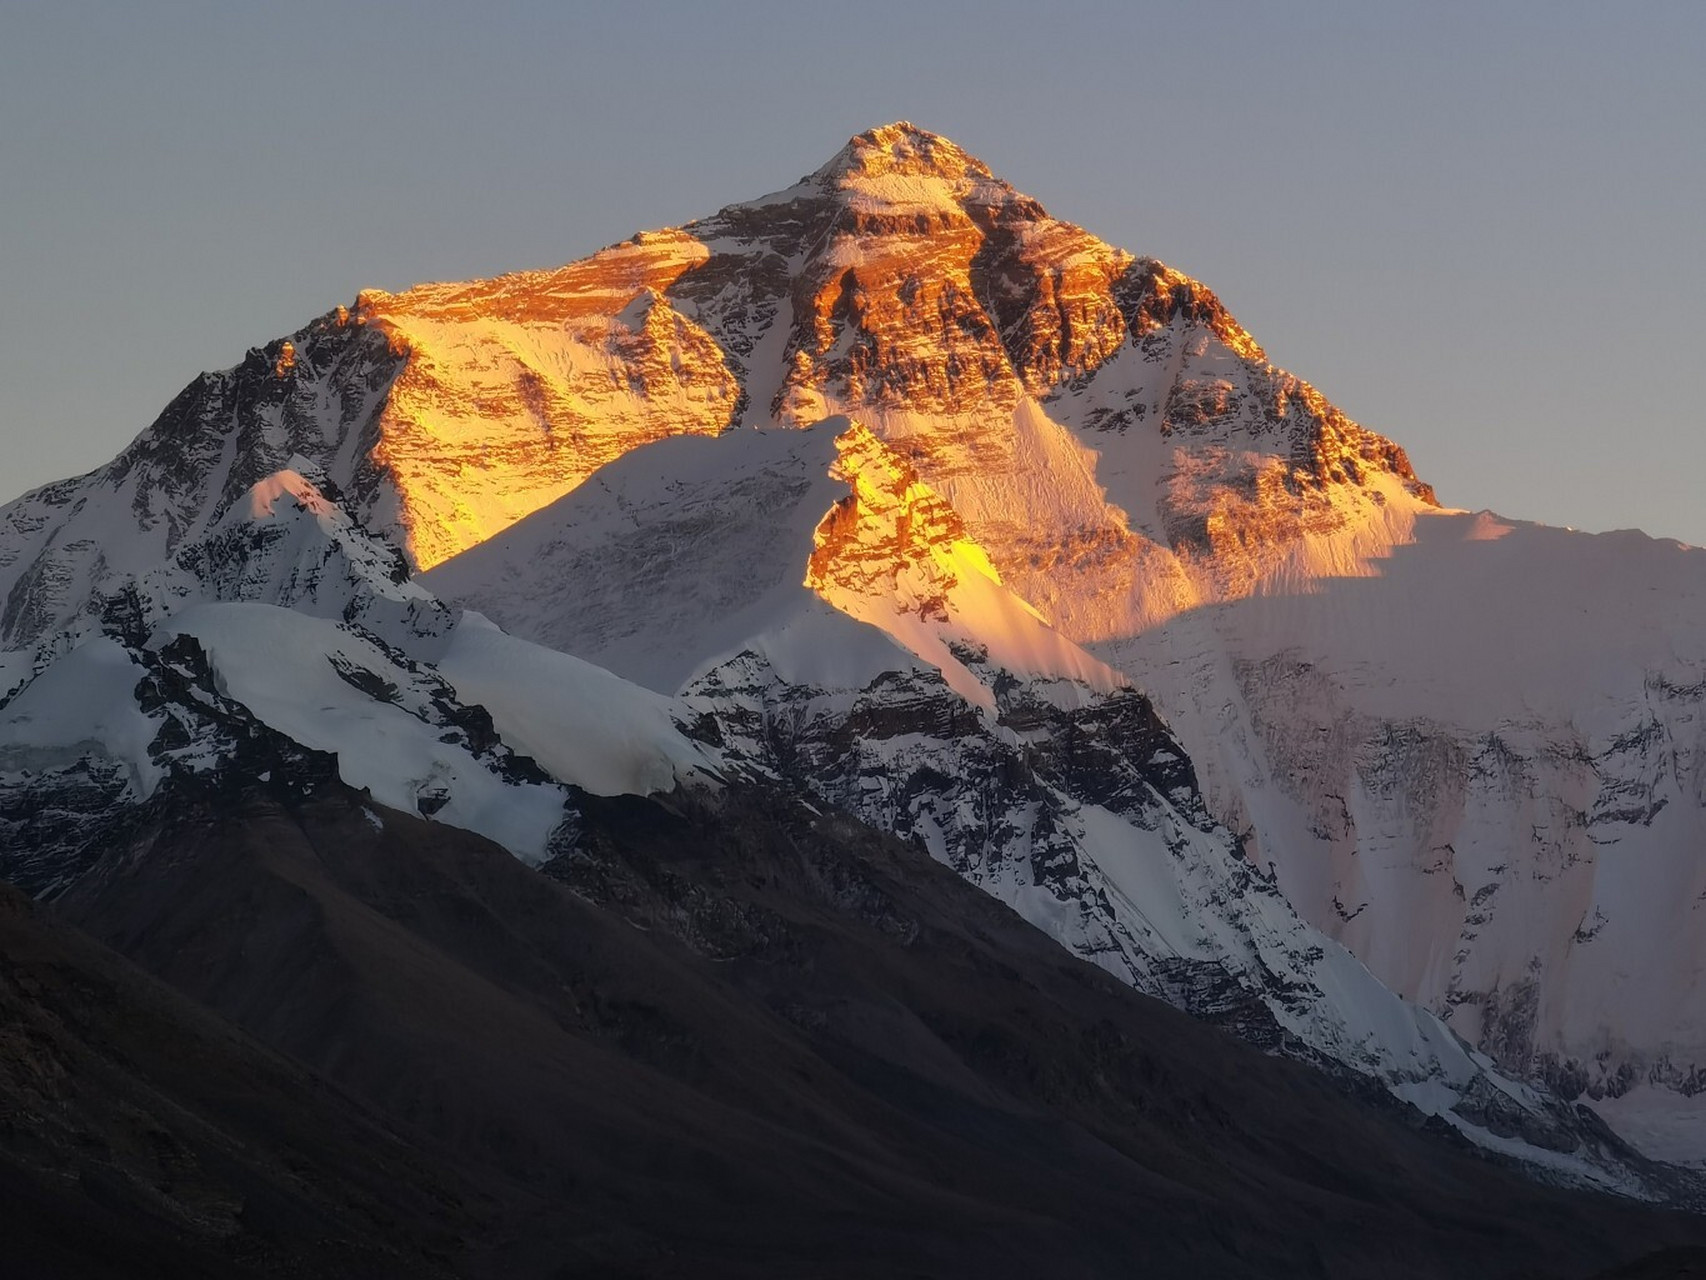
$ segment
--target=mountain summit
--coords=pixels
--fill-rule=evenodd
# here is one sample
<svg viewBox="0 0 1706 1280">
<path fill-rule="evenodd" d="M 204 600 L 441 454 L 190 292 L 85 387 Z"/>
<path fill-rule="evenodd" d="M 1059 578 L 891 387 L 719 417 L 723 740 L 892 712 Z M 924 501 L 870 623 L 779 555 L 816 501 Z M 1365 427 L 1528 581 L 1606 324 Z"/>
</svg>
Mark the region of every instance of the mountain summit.
<svg viewBox="0 0 1706 1280">
<path fill-rule="evenodd" d="M 9 558 L 0 563 L 0 635 L 16 644 L 64 622 L 85 579 L 161 556 L 295 454 L 321 468 L 354 516 L 399 544 L 417 567 L 432 567 L 568 492 L 604 463 L 653 438 L 773 423 L 799 425 L 839 412 L 865 416 L 903 448 L 1016 570 L 1063 542 L 1100 562 L 1104 589 L 1143 582 L 1126 613 L 1142 618 L 1249 588 L 1269 563 L 1227 572 L 1228 550 L 1259 532 L 1270 563 L 1304 531 L 1336 521 L 1334 494 L 1386 483 L 1427 500 L 1401 449 L 1348 421 L 1307 385 L 1266 365 L 1261 349 L 1202 285 L 1150 259 L 1134 258 L 1047 214 L 949 141 L 904 123 L 862 133 L 801 184 L 676 229 L 642 234 L 561 269 L 388 294 L 372 291 L 227 373 L 200 378 L 104 474 L 128 494 L 142 538 L 133 557 L 96 563 L 70 491 L 50 485 L 11 510 Z M 1190 438 L 1223 451 L 1226 476 L 1189 475 L 1118 510 L 1088 481 L 1072 428 L 1124 434 L 1140 424 L 1146 436 Z M 1040 452 L 1058 461 L 1045 487 L 1026 481 L 1027 458 Z M 1040 598 L 1054 580 L 1041 563 L 1024 577 Z M 227 452 L 230 421 L 252 424 Z"/>
<path fill-rule="evenodd" d="M 976 180 L 997 186 L 1019 198 L 1008 185 L 999 181 L 985 163 L 963 151 L 953 141 L 905 121 L 898 121 L 856 134 L 838 153 L 805 180 L 824 186 L 849 187 L 866 180 L 890 176 L 938 179 L 952 184 Z"/>
</svg>

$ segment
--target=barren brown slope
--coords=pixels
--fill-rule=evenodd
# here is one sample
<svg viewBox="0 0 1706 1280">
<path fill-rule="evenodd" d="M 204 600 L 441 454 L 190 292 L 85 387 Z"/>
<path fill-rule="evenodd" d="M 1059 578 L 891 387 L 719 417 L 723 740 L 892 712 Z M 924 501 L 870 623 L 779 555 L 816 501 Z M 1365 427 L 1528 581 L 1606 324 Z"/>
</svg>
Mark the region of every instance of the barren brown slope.
<svg viewBox="0 0 1706 1280">
<path fill-rule="evenodd" d="M 450 1274 L 446 1258 L 474 1219 L 459 1177 L 419 1155 L 346 1095 L 269 1050 L 78 932 L 48 919 L 12 888 L 0 885 L 0 1273 L 21 1277 L 215 1277 L 319 1274 L 426 1277 Z"/>
<path fill-rule="evenodd" d="M 674 811 L 650 800 L 588 801 L 588 856 L 543 876 L 475 837 L 387 812 L 378 831 L 349 793 L 291 809 L 256 794 L 189 815 L 81 884 L 59 908 L 166 978 L 338 1082 L 503 1205 L 502 1222 L 473 1238 L 457 1267 L 470 1274 L 778 1275 L 1038 1275 L 1346 1276 L 1585 1275 L 1667 1241 L 1706 1243 L 1706 1222 L 1536 1186 L 1434 1136 L 1411 1131 L 1389 1101 L 1351 1099 L 1318 1073 L 1262 1055 L 1131 991 L 1074 958 L 926 857 L 851 822 L 748 796 Z"/>
</svg>

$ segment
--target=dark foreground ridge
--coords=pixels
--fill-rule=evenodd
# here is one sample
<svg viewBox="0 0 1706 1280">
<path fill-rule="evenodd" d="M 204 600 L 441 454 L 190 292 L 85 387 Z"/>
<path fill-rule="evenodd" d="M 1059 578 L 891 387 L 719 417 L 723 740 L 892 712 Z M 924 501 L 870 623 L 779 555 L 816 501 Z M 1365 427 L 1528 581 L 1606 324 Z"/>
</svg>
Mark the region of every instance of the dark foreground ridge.
<svg viewBox="0 0 1706 1280">
<path fill-rule="evenodd" d="M 1586 1276 L 1666 1246 L 1706 1246 L 1706 1220 L 1537 1185 L 1436 1133 L 1417 1132 L 1384 1096 L 1356 1099 L 1313 1069 L 1269 1057 L 1132 990 L 1074 958 L 943 866 L 850 820 L 759 795 L 731 794 L 717 802 L 586 799 L 578 851 L 534 872 L 480 837 L 375 807 L 343 787 L 301 803 L 258 792 L 209 797 L 112 853 L 50 909 L 8 894 L 0 909 L 0 1223 L 8 1263 L 36 1275 L 890 1276 Z"/>
</svg>

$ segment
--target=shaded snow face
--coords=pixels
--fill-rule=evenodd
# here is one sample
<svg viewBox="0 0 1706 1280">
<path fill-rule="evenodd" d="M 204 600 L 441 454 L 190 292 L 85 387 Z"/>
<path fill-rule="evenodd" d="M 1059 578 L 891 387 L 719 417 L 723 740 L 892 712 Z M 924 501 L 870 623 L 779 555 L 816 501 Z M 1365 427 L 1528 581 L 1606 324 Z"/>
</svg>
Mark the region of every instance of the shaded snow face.
<svg viewBox="0 0 1706 1280">
<path fill-rule="evenodd" d="M 503 760 L 475 734 L 456 732 L 454 704 L 438 676 L 406 665 L 365 636 L 295 611 L 257 604 L 214 604 L 189 608 L 163 624 L 162 633 L 193 636 L 207 653 L 220 687 L 265 723 L 305 747 L 336 755 L 343 780 L 391 808 L 422 813 L 484 834 L 526 858 L 543 858 L 551 834 L 564 818 L 565 793 L 548 778 L 504 777 Z"/>
<path fill-rule="evenodd" d="M 1706 555 L 1634 533 L 1590 536 L 1460 512 L 1420 516 L 1407 539 L 1370 563 L 1368 576 L 1320 576 L 1310 590 L 1228 603 L 1097 650 L 1105 659 L 1144 676 L 1199 766 L 1211 805 L 1238 829 L 1305 915 L 1351 947 L 1386 983 L 1439 1011 L 1452 1028 L 1515 1070 L 1549 1079 L 1566 1094 L 1614 1098 L 1637 1083 L 1693 1091 L 1706 1053 L 1706 945 L 1698 922 L 1706 885 L 1700 738 L 1706 679 L 1696 638 L 1706 632 Z"/>
</svg>

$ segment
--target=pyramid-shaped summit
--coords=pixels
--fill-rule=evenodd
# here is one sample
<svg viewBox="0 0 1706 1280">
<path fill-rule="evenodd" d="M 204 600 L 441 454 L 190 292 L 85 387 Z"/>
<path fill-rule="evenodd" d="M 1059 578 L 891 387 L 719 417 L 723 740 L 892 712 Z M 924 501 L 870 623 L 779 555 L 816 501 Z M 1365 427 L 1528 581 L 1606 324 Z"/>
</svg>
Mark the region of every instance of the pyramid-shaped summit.
<svg viewBox="0 0 1706 1280">
<path fill-rule="evenodd" d="M 903 121 L 866 130 L 850 139 L 846 145 L 806 180 L 832 184 L 886 176 L 933 178 L 950 182 L 968 180 L 999 181 L 988 166 L 947 138 Z"/>
<path fill-rule="evenodd" d="M 564 492 L 636 438 L 771 424 L 804 425 L 841 412 L 903 429 L 927 480 L 984 473 L 997 487 L 1071 505 L 1067 518 L 1083 536 L 1110 546 L 1135 533 L 1172 549 L 1212 534 L 1197 513 L 1125 529 L 1068 476 L 1014 477 L 1030 421 L 1057 452 L 1080 428 L 1254 446 L 1247 463 L 1325 519 L 1328 509 L 1308 496 L 1327 484 L 1362 485 L 1366 472 L 1391 473 L 1406 491 L 1425 497 L 1400 449 L 1352 425 L 1306 385 L 1268 366 L 1261 349 L 1201 283 L 1051 217 L 951 141 L 902 121 L 855 136 L 831 161 L 794 186 L 673 230 L 648 233 L 554 272 L 363 300 L 362 315 L 432 355 L 402 379 L 405 399 L 419 376 L 436 411 L 460 414 L 467 372 L 438 373 L 463 358 L 436 348 L 428 325 L 468 316 L 564 333 L 567 358 L 528 353 L 536 339 L 505 341 L 485 368 L 510 367 L 496 391 L 519 409 L 512 434 L 528 440 L 543 420 L 581 446 L 498 486 L 518 496 L 463 506 L 488 512 L 451 530 L 435 512 L 451 499 L 407 496 L 411 551 L 424 567 L 478 540 L 545 496 Z M 988 516 L 1010 525 L 1060 520 L 1001 497 Z M 661 298 L 641 331 L 621 322 L 623 310 L 643 290 Z M 470 405 L 463 437 L 492 432 L 491 416 Z M 449 435 L 423 423 L 428 433 L 436 450 Z M 622 364 L 615 379 L 604 362 L 614 355 Z"/>
<path fill-rule="evenodd" d="M 1272 533 L 1336 518 L 1321 494 L 1386 474 L 1405 492 L 1425 497 L 1400 449 L 1348 422 L 1308 386 L 1268 366 L 1259 347 L 1200 283 L 1050 217 L 950 141 L 903 121 L 861 133 L 801 184 L 677 229 L 646 233 L 561 268 L 390 294 L 377 291 L 260 350 L 236 370 L 201 377 L 100 477 L 128 494 L 143 536 L 136 555 L 156 559 L 297 454 L 322 470 L 354 516 L 397 544 L 418 568 L 439 564 L 570 491 L 600 466 L 653 439 L 770 424 L 803 425 L 842 412 L 901 438 L 927 482 L 949 485 L 1005 571 L 1026 579 L 1040 546 L 1071 542 L 1124 581 L 1133 549 L 1216 549 L 1220 530 L 1258 523 Z M 0 570 L 8 641 L 28 639 L 79 607 L 80 582 L 108 568 L 78 549 L 76 505 L 60 485 L 9 510 L 26 549 Z M 1184 487 L 1112 511 L 1081 461 L 1055 466 L 1109 433 L 1235 449 L 1239 456 L 1210 501 Z M 1198 583 L 1218 595 L 1234 582 Z"/>
</svg>

